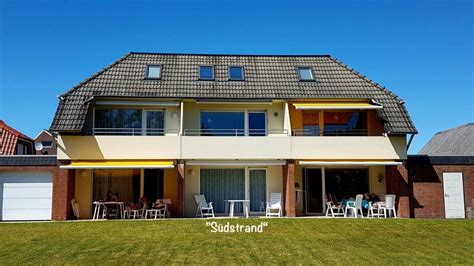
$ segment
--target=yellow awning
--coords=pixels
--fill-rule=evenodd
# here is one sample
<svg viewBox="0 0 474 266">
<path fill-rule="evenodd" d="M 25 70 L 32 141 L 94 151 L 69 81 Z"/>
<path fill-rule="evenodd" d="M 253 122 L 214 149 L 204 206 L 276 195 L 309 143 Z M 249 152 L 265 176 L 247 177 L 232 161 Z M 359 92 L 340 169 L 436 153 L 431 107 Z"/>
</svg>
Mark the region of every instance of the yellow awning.
<svg viewBox="0 0 474 266">
<path fill-rule="evenodd" d="M 69 169 L 135 169 L 148 168 L 146 169 L 174 168 L 174 161 L 157 161 L 145 160 L 141 161 L 135 160 L 109 160 L 107 161 L 74 161 L 68 165 L 60 166 L 60 168 Z"/>
<path fill-rule="evenodd" d="M 403 163 L 402 162 L 391 160 L 334 160 L 330 161 L 320 160 L 309 161 L 304 160 L 306 161 L 298 161 L 298 164 L 302 165 L 317 166 L 365 166 L 386 165 L 400 165 Z"/>
<path fill-rule="evenodd" d="M 295 103 L 291 104 L 297 109 L 306 110 L 349 110 L 354 109 L 358 110 L 367 109 L 379 109 L 383 108 L 383 106 L 374 102 L 314 102 L 310 103 L 308 102 L 306 103 Z"/>
</svg>

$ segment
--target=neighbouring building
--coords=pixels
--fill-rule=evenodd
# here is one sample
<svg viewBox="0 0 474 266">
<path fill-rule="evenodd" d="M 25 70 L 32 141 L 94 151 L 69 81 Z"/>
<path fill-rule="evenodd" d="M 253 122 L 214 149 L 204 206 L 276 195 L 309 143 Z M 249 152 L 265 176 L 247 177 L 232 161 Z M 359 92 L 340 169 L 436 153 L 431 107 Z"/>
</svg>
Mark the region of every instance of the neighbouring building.
<svg viewBox="0 0 474 266">
<path fill-rule="evenodd" d="M 411 198 L 411 216 L 418 218 L 473 218 L 474 196 L 474 122 L 437 133 L 420 151 L 418 155 L 412 155 L 408 156 L 407 166 L 409 178 Z"/>
<path fill-rule="evenodd" d="M 56 143 L 55 139 L 52 134 L 48 131 L 47 130 L 43 130 L 34 138 L 35 145 L 42 144 L 39 146 L 43 149 L 37 149 L 36 152 L 37 155 L 56 155 L 57 144 Z"/>
<path fill-rule="evenodd" d="M 83 218 L 91 218 L 93 201 L 105 198 L 106 191 L 116 192 L 127 204 L 145 196 L 149 199 L 163 198 L 172 199 L 172 217 L 193 217 L 196 213 L 195 194 L 202 194 L 213 203 L 216 213 L 224 212 L 226 199 L 245 199 L 250 201 L 250 211 L 254 214 L 261 213 L 262 203 L 268 201 L 271 193 L 283 193 L 284 215 L 291 217 L 323 213 L 325 208 L 325 194 L 330 193 L 340 198 L 366 192 L 397 195 L 398 216 L 410 217 L 408 173 L 403 163 L 407 156 L 407 137 L 417 133 L 401 98 L 332 57 L 325 55 L 296 56 L 278 55 L 229 55 L 129 53 L 60 96 L 59 105 L 50 129 L 57 137 L 57 156 L 62 168 L 69 172 L 58 177 L 58 188 L 52 196 L 68 205 L 73 197 L 78 201 Z M 53 217 L 70 217 L 69 208 L 53 209 Z"/>
<path fill-rule="evenodd" d="M 0 155 L 23 155 L 34 154 L 34 141 L 29 137 L 6 124 L 3 120 L 0 120 Z"/>
<path fill-rule="evenodd" d="M 0 129 L 1 139 L 0 146 L 1 150 L 0 159 L 0 221 L 38 220 L 63 219 L 67 217 L 52 216 L 52 209 L 63 211 L 56 211 L 56 213 L 66 213 L 68 207 L 66 203 L 67 198 L 59 198 L 65 193 L 60 193 L 62 189 L 66 189 L 60 182 L 65 179 L 61 176 L 69 173 L 59 168 L 56 156 L 35 155 L 34 150 L 34 140 L 22 133 L 6 124 L 0 120 Z M 56 193 L 55 202 L 53 202 L 53 191 L 57 192 Z"/>
</svg>

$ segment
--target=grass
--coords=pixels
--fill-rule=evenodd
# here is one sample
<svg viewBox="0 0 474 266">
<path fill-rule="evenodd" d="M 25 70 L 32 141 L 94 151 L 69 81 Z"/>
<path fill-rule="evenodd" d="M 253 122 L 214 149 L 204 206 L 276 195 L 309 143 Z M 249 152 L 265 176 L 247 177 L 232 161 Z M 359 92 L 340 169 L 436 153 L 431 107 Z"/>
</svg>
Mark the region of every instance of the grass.
<svg viewBox="0 0 474 266">
<path fill-rule="evenodd" d="M 256 263 L 369 264 L 411 264 L 415 263 L 434 264 L 474 264 L 474 220 L 463 220 L 449 221 L 445 220 L 369 219 L 259 219 L 214 220 L 219 224 L 232 223 L 230 224 L 254 225 L 266 220 L 268 224 L 263 233 L 212 233 L 205 220 L 187 220 L 133 221 L 63 222 L 33 223 L 0 223 L 0 264 L 49 264 L 118 263 L 122 264 L 135 263 L 220 263 Z"/>
</svg>

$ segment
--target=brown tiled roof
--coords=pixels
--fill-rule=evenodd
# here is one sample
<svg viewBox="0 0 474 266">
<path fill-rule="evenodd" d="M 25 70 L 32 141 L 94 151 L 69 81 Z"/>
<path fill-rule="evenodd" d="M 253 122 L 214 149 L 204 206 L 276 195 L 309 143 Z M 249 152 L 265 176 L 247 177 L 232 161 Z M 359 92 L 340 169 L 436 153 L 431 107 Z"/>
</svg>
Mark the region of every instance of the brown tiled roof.
<svg viewBox="0 0 474 266">
<path fill-rule="evenodd" d="M 368 79 L 331 56 L 323 55 L 299 56 L 271 55 L 218 55 L 143 53 L 130 53 L 110 65 L 71 89 L 62 96 L 50 130 L 62 132 L 80 132 L 85 121 L 91 97 L 98 96 L 111 96 L 208 99 L 312 99 L 345 98 L 372 99 L 383 104 L 384 108 L 379 110 L 379 114 L 385 121 L 385 130 L 391 134 L 404 133 L 417 133 L 404 105 L 402 99 L 378 84 Z M 199 65 L 215 65 L 215 81 L 198 81 Z M 227 73 L 229 65 L 239 65 L 245 68 L 245 81 L 229 81 Z M 316 81 L 312 82 L 299 82 L 296 68 L 300 66 L 312 66 Z M 162 64 L 162 80 L 145 80 L 146 66 L 150 64 Z"/>
</svg>

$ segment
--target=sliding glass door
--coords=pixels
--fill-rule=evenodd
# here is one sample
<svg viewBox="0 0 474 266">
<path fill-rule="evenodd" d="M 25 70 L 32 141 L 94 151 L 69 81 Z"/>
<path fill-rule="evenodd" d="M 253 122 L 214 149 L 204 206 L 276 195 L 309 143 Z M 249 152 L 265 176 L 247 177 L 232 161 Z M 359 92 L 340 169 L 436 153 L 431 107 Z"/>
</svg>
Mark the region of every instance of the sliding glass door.
<svg viewBox="0 0 474 266">
<path fill-rule="evenodd" d="M 250 212 L 260 212 L 265 211 L 266 195 L 266 169 L 249 169 L 249 184 Z"/>
</svg>

